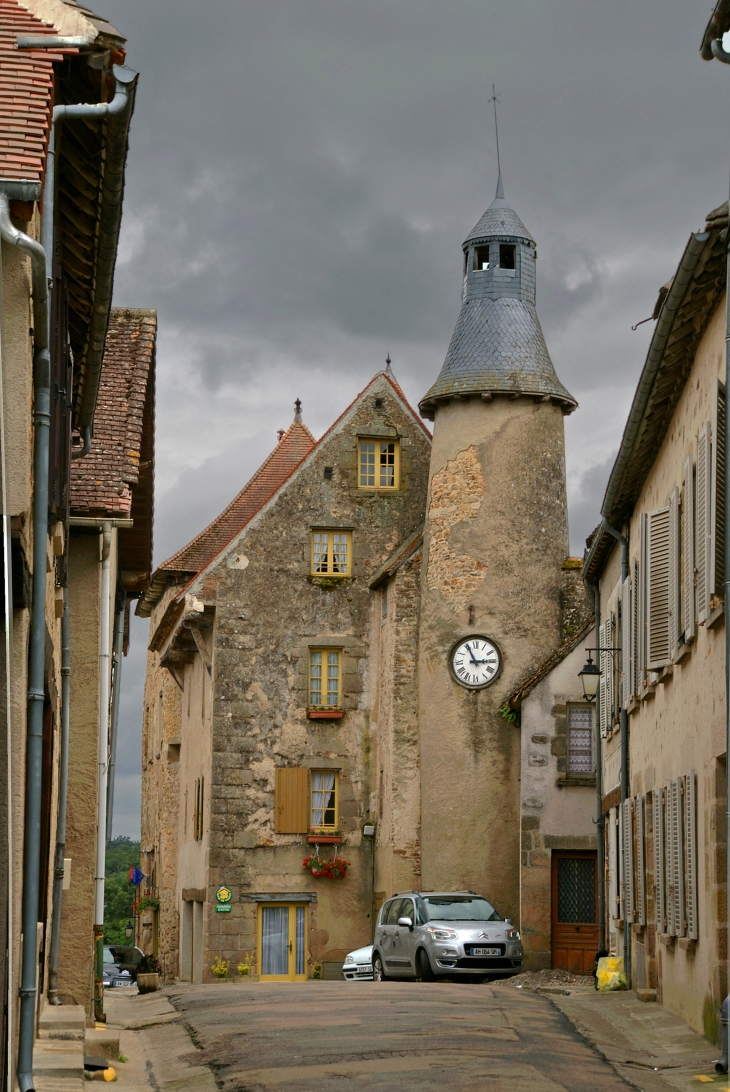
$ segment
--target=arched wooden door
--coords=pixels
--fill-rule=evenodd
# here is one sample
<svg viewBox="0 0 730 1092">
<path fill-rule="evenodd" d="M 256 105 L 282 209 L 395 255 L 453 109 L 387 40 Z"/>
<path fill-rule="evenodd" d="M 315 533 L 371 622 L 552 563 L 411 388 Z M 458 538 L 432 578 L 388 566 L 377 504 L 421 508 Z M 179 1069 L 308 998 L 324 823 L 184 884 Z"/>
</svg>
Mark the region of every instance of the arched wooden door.
<svg viewBox="0 0 730 1092">
<path fill-rule="evenodd" d="M 597 865 L 595 852 L 563 851 L 553 850 L 552 855 L 552 966 L 578 975 L 591 974 L 598 941 L 597 904 Z"/>
</svg>

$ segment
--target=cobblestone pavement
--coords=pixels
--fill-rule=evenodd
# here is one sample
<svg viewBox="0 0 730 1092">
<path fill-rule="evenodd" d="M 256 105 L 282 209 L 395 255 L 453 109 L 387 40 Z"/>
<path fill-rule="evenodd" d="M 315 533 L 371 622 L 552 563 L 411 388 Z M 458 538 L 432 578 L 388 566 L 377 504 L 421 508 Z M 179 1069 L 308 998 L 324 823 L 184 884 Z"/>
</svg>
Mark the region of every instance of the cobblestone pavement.
<svg viewBox="0 0 730 1092">
<path fill-rule="evenodd" d="M 549 998 L 535 993 L 474 984 L 370 983 L 309 982 L 300 984 L 238 984 L 174 987 L 167 991 L 190 1035 L 192 1054 L 183 1060 L 210 1066 L 221 1092 L 314 1092 L 364 1090 L 368 1092 L 447 1089 L 451 1092 L 597 1092 L 621 1092 L 631 1087 L 598 1051 L 585 1040 Z"/>
</svg>

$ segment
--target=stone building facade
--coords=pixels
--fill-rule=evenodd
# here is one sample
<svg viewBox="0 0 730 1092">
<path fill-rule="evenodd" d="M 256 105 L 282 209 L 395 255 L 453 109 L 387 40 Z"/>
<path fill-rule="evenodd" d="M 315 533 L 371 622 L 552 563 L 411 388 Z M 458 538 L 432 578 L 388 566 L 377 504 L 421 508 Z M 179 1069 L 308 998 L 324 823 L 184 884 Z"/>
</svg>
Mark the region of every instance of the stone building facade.
<svg viewBox="0 0 730 1092">
<path fill-rule="evenodd" d="M 566 565 L 567 546 L 563 418 L 576 404 L 555 375 L 535 311 L 535 243 L 503 195 L 500 179 L 496 199 L 463 244 L 462 310 L 442 372 L 421 403 L 421 415 L 435 421 L 433 439 L 387 370 L 379 373 L 317 444 L 297 416 L 266 462 L 218 520 L 157 570 L 138 610 L 151 618 L 144 730 L 142 867 L 161 906 L 156 931 L 172 975 L 198 980 L 210 977 L 214 957 L 235 963 L 252 951 L 263 977 L 304 978 L 316 963 L 335 975 L 346 952 L 371 940 L 373 916 L 383 899 L 400 889 L 476 889 L 488 894 L 504 915 L 520 921 L 521 753 L 519 715 L 507 705 L 513 692 L 585 621 L 579 569 Z M 499 669 L 484 682 L 459 671 L 454 656 L 471 635 L 488 642 Z M 317 859 L 349 861 L 345 880 L 316 878 Z M 293 953 L 279 964 L 269 956 L 272 938 L 291 937 Z M 548 796 L 561 789 L 548 782 L 539 790 Z"/>
</svg>

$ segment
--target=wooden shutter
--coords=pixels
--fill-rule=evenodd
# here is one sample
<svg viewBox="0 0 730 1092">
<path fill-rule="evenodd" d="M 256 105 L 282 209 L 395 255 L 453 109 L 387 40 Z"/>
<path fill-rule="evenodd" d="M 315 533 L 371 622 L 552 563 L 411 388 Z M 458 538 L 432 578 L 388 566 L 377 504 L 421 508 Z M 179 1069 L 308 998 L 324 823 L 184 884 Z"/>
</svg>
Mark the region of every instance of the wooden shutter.
<svg viewBox="0 0 730 1092">
<path fill-rule="evenodd" d="M 693 456 L 689 455 L 686 462 L 682 499 L 681 517 L 682 523 L 682 626 L 685 642 L 688 643 L 695 638 L 695 566 L 694 493 L 694 471 Z"/>
<path fill-rule="evenodd" d="M 688 937 L 696 941 L 699 937 L 698 922 L 698 872 L 697 849 L 697 784 L 695 771 L 691 770 L 684 779 L 684 817 L 686 877 L 686 917 Z"/>
<path fill-rule="evenodd" d="M 624 921 L 632 922 L 634 918 L 635 906 L 634 877 L 634 856 L 632 810 L 632 801 L 629 797 L 621 805 L 622 828 L 621 876 L 622 898 L 622 916 Z"/>
<path fill-rule="evenodd" d="M 680 495 L 679 490 L 676 486 L 671 493 L 669 504 L 669 525 L 668 529 L 669 547 L 668 570 L 668 624 L 669 628 L 668 645 L 669 660 L 672 659 L 676 651 L 681 631 L 680 568 Z"/>
<path fill-rule="evenodd" d="M 648 514 L 647 555 L 647 664 L 648 670 L 659 670 L 665 666 L 669 659 L 669 559 L 670 551 L 669 528 L 669 508 L 662 508 Z"/>
<path fill-rule="evenodd" d="M 617 844 L 616 809 L 612 808 L 609 812 L 607 818 L 608 842 L 608 890 L 609 916 L 614 919 L 619 916 L 617 904 L 618 877 Z"/>
<path fill-rule="evenodd" d="M 638 614 L 637 622 L 638 626 L 637 659 L 638 686 L 637 693 L 641 693 L 646 682 L 647 648 L 646 636 L 647 632 L 647 554 L 648 518 L 646 513 L 641 513 L 640 517 L 639 572 L 639 589 L 637 610 Z"/>
<path fill-rule="evenodd" d="M 607 727 L 609 731 L 613 728 L 615 717 L 615 657 L 613 652 L 607 651 L 605 655 L 606 693 L 607 721 Z M 615 635 L 615 615 L 610 611 L 606 620 L 606 650 L 616 648 Z"/>
<path fill-rule="evenodd" d="M 607 705 L 607 676 L 606 669 L 609 656 L 600 650 L 607 647 L 606 635 L 607 629 L 607 625 L 605 621 L 599 626 L 599 655 L 598 653 L 600 671 L 599 684 L 599 722 L 601 735 L 605 737 L 608 731 L 609 719 Z"/>
<path fill-rule="evenodd" d="M 639 696 L 641 689 L 641 680 L 639 666 L 639 646 L 640 642 L 639 619 L 639 603 L 640 599 L 639 580 L 639 561 L 634 560 L 631 602 L 632 613 L 631 661 L 632 679 L 632 696 Z"/>
<path fill-rule="evenodd" d="M 702 623 L 706 621 L 709 614 L 709 544 L 711 519 L 710 514 L 711 465 L 710 450 L 710 425 L 706 424 L 700 433 L 697 444 L 696 483 L 696 503 L 695 507 L 696 519 L 695 548 L 696 583 L 696 604 L 698 621 Z"/>
<path fill-rule="evenodd" d="M 725 387 L 716 377 L 714 381 L 712 431 L 711 438 L 710 515 L 709 581 L 708 592 L 723 599 L 724 561 L 725 542 L 724 529 L 725 452 Z"/>
<path fill-rule="evenodd" d="M 677 936 L 684 936 L 686 931 L 685 894 L 684 841 L 684 807 L 684 778 L 680 776 L 673 780 L 676 815 L 675 822 L 676 833 L 675 898 L 675 923 L 677 931 Z"/>
<path fill-rule="evenodd" d="M 652 793 L 653 821 L 654 890 L 655 922 L 657 933 L 666 933 L 666 903 L 665 846 L 664 810 L 663 789 L 655 788 Z"/>
<path fill-rule="evenodd" d="M 631 577 L 627 576 L 623 584 L 621 601 L 622 637 L 621 643 L 622 685 L 622 706 L 627 708 L 633 697 L 633 673 L 632 640 L 633 617 Z"/>
<path fill-rule="evenodd" d="M 636 919 L 641 926 L 646 925 L 646 873 L 645 850 L 644 794 L 638 794 L 635 801 L 636 829 L 636 872 L 637 876 L 636 899 Z"/>
<path fill-rule="evenodd" d="M 277 768 L 275 772 L 275 833 L 307 833 L 309 826 L 309 771 L 304 768 Z"/>
<path fill-rule="evenodd" d="M 665 792 L 666 859 L 666 908 L 667 934 L 676 936 L 675 913 L 676 902 L 675 897 L 676 880 L 675 875 L 676 851 L 676 833 L 674 801 L 674 783 L 668 781 Z"/>
</svg>

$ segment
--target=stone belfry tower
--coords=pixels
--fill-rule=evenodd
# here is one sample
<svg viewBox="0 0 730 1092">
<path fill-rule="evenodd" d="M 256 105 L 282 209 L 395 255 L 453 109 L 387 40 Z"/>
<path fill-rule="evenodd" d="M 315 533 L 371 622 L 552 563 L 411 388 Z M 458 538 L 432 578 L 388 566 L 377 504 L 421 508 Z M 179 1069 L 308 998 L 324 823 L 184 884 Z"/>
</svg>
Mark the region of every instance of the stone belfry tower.
<svg viewBox="0 0 730 1092">
<path fill-rule="evenodd" d="M 561 566 L 568 552 L 563 416 L 576 408 L 576 402 L 559 381 L 549 356 L 535 307 L 536 243 L 504 197 L 500 174 L 495 200 L 464 242 L 462 307 L 440 375 L 419 405 L 423 415 L 434 422 L 424 547 L 419 664 L 419 726 L 421 759 L 422 889 L 472 889 L 492 899 L 503 915 L 519 920 L 520 813 L 520 729 L 500 715 L 500 708 L 517 682 L 561 643 Z"/>
</svg>

